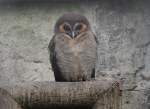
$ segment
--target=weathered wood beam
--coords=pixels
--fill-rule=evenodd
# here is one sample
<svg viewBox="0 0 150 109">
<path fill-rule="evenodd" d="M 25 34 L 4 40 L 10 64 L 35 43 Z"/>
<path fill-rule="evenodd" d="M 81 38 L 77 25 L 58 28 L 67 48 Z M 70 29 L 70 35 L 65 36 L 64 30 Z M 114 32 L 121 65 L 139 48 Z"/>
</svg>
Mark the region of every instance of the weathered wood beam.
<svg viewBox="0 0 150 109">
<path fill-rule="evenodd" d="M 7 91 L 0 88 L 0 109 L 22 109 L 18 103 L 13 99 L 11 95 L 10 96 L 8 92 L 7 94 Z"/>
<path fill-rule="evenodd" d="M 71 109 L 76 108 L 82 109 L 83 108 L 89 109 L 87 108 L 100 109 L 110 109 L 120 109 L 120 95 L 119 86 L 118 86 L 116 81 L 108 80 L 103 79 L 105 80 L 90 81 L 82 82 L 38 82 L 19 84 L 13 86 L 9 86 L 5 87 L 5 88 L 22 107 L 36 109 L 44 109 L 51 108 L 51 109 L 63 107 L 63 108 L 67 108 Z"/>
</svg>

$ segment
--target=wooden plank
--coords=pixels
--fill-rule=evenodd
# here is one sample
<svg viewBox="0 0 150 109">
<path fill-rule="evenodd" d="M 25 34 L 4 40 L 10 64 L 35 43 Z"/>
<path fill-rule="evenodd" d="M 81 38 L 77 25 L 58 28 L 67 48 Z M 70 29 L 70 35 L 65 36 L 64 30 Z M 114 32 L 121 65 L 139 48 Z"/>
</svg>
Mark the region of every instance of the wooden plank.
<svg viewBox="0 0 150 109">
<path fill-rule="evenodd" d="M 108 80 L 98 80 L 96 81 L 76 82 L 39 82 L 29 83 L 19 84 L 12 86 L 8 86 L 4 88 L 15 98 L 15 100 L 22 106 L 26 108 L 30 108 L 34 109 L 41 108 L 43 109 L 48 108 L 59 108 L 61 107 L 71 109 L 78 108 L 82 109 L 83 108 L 89 109 L 87 108 L 100 109 L 120 109 L 120 95 L 119 86 L 115 84 L 117 83 L 116 81 Z"/>
</svg>

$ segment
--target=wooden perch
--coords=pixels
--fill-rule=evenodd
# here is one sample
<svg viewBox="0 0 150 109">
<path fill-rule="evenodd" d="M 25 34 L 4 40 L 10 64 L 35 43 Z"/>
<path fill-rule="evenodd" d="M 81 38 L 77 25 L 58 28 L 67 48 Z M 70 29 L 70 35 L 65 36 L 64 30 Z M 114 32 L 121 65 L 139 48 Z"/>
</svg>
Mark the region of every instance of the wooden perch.
<svg viewBox="0 0 150 109">
<path fill-rule="evenodd" d="M 7 91 L 0 88 L 0 109 L 22 109 L 19 105 L 11 96 L 11 94 L 10 96 L 8 92 L 7 94 Z"/>
<path fill-rule="evenodd" d="M 74 108 L 79 109 L 106 109 L 120 109 L 120 95 L 119 86 L 118 86 L 116 81 L 108 80 L 103 79 L 105 80 L 90 81 L 84 82 L 36 82 L 32 83 L 16 84 L 18 85 L 4 87 L 22 107 L 29 109 L 52 109 L 57 108 L 74 109 Z"/>
</svg>

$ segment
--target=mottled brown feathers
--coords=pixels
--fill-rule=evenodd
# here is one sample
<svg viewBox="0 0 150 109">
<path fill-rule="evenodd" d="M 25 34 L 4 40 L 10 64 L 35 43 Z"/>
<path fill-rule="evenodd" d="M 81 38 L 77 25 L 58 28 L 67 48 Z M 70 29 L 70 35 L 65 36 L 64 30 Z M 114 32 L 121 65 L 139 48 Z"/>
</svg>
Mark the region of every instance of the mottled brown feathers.
<svg viewBox="0 0 150 109">
<path fill-rule="evenodd" d="M 51 40 L 49 46 L 50 55 L 50 59 L 54 73 L 55 79 L 57 81 L 69 81 L 67 82 L 76 81 L 88 81 L 95 77 L 95 65 L 97 57 L 97 42 L 95 36 L 91 30 L 90 27 L 89 23 L 85 16 L 75 13 L 66 13 L 57 20 L 55 27 L 55 34 Z"/>
</svg>

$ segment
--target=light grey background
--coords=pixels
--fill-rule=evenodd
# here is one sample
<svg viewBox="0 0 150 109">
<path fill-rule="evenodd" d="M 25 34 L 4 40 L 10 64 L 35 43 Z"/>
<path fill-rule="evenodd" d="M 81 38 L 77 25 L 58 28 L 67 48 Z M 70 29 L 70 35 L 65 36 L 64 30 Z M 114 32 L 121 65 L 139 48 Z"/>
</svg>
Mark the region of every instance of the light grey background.
<svg viewBox="0 0 150 109">
<path fill-rule="evenodd" d="M 64 1 L 58 0 L 46 1 L 40 0 L 31 2 L 30 0 L 25 1 L 21 0 L 16 1 L 14 0 L 1 0 L 0 3 L 0 87 L 4 86 L 8 84 L 13 84 L 21 82 L 32 81 L 54 81 L 54 78 L 49 61 L 49 57 L 47 48 L 49 42 L 53 35 L 53 28 L 56 21 L 63 13 L 73 11 L 78 12 L 85 15 L 89 20 L 92 26 L 92 28 L 99 40 L 98 51 L 97 74 L 96 73 L 98 79 L 101 76 L 110 76 L 122 80 L 123 84 L 123 99 L 122 103 L 123 105 L 123 109 L 150 109 L 150 0 L 100 0 L 91 1 L 85 0 L 81 2 L 77 1 L 69 0 Z"/>
</svg>

